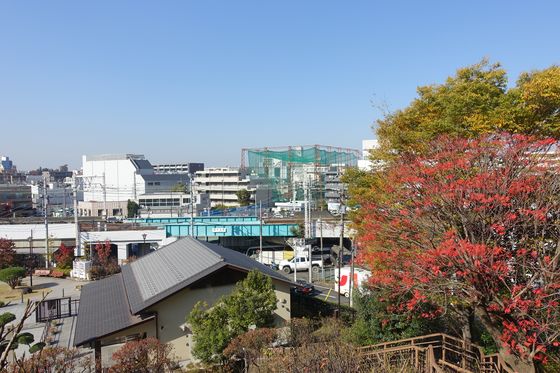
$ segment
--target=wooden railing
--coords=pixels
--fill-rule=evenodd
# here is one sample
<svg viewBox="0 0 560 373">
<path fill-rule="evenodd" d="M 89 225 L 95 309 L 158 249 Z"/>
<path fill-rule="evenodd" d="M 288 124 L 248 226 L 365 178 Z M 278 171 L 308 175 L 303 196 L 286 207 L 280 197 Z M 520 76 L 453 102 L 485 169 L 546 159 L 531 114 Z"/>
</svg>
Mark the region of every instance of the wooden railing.
<svg viewBox="0 0 560 373">
<path fill-rule="evenodd" d="M 366 360 L 374 359 L 388 367 L 407 358 L 414 363 L 414 367 L 418 372 L 441 373 L 446 372 L 469 373 L 514 373 L 504 363 L 500 356 L 496 354 L 486 356 L 481 347 L 464 340 L 444 334 L 431 334 L 423 336 L 382 343 L 363 347 L 358 350 L 359 354 Z"/>
</svg>

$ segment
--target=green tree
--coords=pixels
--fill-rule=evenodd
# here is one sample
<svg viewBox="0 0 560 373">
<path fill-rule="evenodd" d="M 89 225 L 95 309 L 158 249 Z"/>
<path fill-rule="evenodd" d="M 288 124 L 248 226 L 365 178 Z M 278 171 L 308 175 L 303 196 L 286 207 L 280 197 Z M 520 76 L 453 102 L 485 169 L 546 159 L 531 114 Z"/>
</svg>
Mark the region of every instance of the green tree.
<svg viewBox="0 0 560 373">
<path fill-rule="evenodd" d="M 208 363 L 220 361 L 224 350 L 232 339 L 236 337 L 232 329 L 228 327 L 228 321 L 230 317 L 228 310 L 223 302 L 219 302 L 209 310 L 207 304 L 199 301 L 194 307 L 187 320 L 191 326 L 195 343 L 192 350 L 194 355 L 202 361 Z"/>
<path fill-rule="evenodd" d="M 26 274 L 26 270 L 22 267 L 11 267 L 0 270 L 0 281 L 5 282 L 13 289 L 18 285 L 20 281 Z"/>
<path fill-rule="evenodd" d="M 416 313 L 405 312 L 407 310 L 400 310 L 393 306 L 394 302 L 388 290 L 378 289 L 369 289 L 364 292 L 356 292 L 353 298 L 356 311 L 355 321 L 349 329 L 349 337 L 351 341 L 357 345 L 369 345 L 389 341 L 403 339 L 438 332 L 446 332 L 444 326 L 445 322 L 442 318 L 430 319 L 420 317 L 420 312 Z M 431 311 L 425 306 L 425 312 Z"/>
<path fill-rule="evenodd" d="M 241 206 L 246 206 L 250 204 L 250 199 L 251 195 L 249 191 L 246 189 L 241 189 L 236 192 L 237 199 L 238 197 L 238 202 L 240 205 Z"/>
<path fill-rule="evenodd" d="M 187 188 L 186 184 L 182 183 L 183 182 L 179 182 L 176 184 L 171 188 L 171 192 L 181 193 L 185 193 L 187 192 Z"/>
<path fill-rule="evenodd" d="M 479 135 L 499 131 L 547 136 L 560 138 L 560 67 L 552 66 L 544 70 L 521 74 L 515 87 L 507 88 L 508 77 L 506 72 L 499 63 L 491 64 L 488 60 L 484 59 L 477 64 L 458 69 L 455 75 L 449 78 L 442 84 L 424 86 L 417 88 L 418 96 L 406 108 L 387 113 L 378 123 L 377 135 L 380 142 L 380 148 L 375 157 L 386 158 L 403 151 L 423 151 L 429 142 L 441 134 L 464 137 L 475 137 Z"/>
<path fill-rule="evenodd" d="M 274 290 L 271 278 L 258 271 L 254 270 L 249 272 L 246 278 L 238 283 L 231 294 L 221 298 L 211 309 L 204 302 L 198 302 L 186 319 L 192 330 L 195 344 L 193 348 L 194 356 L 207 363 L 219 361 L 223 359 L 222 353 L 232 339 L 248 331 L 250 327 L 264 327 L 272 325 L 273 319 L 273 313 L 276 308 L 277 299 Z"/>
<path fill-rule="evenodd" d="M 135 201 L 129 200 L 128 199 L 127 206 L 127 216 L 128 218 L 132 218 L 136 217 L 140 208 L 140 207 Z"/>
<path fill-rule="evenodd" d="M 296 226 L 294 226 L 290 227 L 290 233 L 294 236 L 300 238 L 304 238 L 305 234 L 305 228 L 302 222 Z"/>
</svg>

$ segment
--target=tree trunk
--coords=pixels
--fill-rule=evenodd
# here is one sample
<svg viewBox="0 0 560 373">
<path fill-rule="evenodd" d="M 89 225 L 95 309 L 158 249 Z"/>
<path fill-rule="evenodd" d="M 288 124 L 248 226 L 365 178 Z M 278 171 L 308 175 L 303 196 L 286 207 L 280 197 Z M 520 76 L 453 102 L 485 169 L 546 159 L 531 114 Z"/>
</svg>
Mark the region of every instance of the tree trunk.
<svg viewBox="0 0 560 373">
<path fill-rule="evenodd" d="M 472 338 L 472 327 L 474 319 L 474 309 L 471 307 L 466 308 L 464 307 L 454 307 L 454 312 L 457 316 L 457 321 L 460 326 L 460 330 L 456 329 L 453 331 L 461 333 L 461 337 L 464 341 L 471 342 Z"/>
<path fill-rule="evenodd" d="M 492 321 L 486 310 L 482 307 L 478 306 L 475 311 L 476 315 L 493 339 L 498 349 L 498 353 L 508 367 L 517 373 L 536 373 L 536 368 L 533 362 L 523 360 L 514 355 L 509 353 L 503 346 L 501 339 L 501 332 Z"/>
</svg>

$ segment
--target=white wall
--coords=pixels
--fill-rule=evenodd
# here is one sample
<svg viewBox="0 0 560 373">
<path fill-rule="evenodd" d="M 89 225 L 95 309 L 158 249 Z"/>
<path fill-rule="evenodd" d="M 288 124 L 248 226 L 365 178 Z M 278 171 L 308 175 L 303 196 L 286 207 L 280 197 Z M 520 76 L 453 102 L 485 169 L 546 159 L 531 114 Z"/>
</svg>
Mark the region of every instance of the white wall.
<svg viewBox="0 0 560 373">
<path fill-rule="evenodd" d="M 83 172 L 84 194 L 84 201 L 103 201 L 103 183 L 106 187 L 106 201 L 125 201 L 129 199 L 135 200 L 137 195 L 145 193 L 145 185 L 144 180 L 141 176 L 136 174 L 136 168 L 130 160 L 125 158 L 121 159 L 103 160 L 88 160 L 87 156 L 83 156 Z M 103 175 L 105 175 L 105 184 L 104 182 Z"/>
</svg>

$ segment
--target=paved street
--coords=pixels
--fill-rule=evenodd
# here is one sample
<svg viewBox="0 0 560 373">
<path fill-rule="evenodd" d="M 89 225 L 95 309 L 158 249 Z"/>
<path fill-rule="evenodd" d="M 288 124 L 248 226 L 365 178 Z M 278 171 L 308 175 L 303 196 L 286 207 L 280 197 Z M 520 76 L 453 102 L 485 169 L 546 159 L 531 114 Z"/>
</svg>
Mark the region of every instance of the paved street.
<svg viewBox="0 0 560 373">
<path fill-rule="evenodd" d="M 80 286 L 86 283 L 81 281 L 48 277 L 33 277 L 33 294 L 28 298 L 32 300 L 40 300 L 45 293 L 47 299 L 52 299 L 64 297 L 70 297 L 73 299 L 79 299 L 80 295 Z M 72 347 L 73 343 L 73 337 L 76 321 L 76 316 L 59 319 L 56 333 L 52 335 L 53 341 L 53 345 L 64 347 Z M 31 317 L 26 320 L 23 331 L 33 334 L 35 341 L 34 343 L 39 342 L 45 332 L 46 323 L 37 323 L 35 317 L 35 312 Z M 13 299 L 8 306 L 0 309 L 0 312 L 12 312 L 19 320 L 23 314 L 26 303 L 22 303 L 20 299 Z M 16 351 L 16 356 L 21 356 L 29 348 L 26 346 L 20 346 Z M 29 286 L 30 282 L 27 276 L 22 282 L 22 286 Z"/>
<path fill-rule="evenodd" d="M 334 267 L 327 267 L 317 273 L 313 273 L 313 284 L 316 290 L 314 296 L 319 299 L 334 303 L 338 303 L 338 295 L 334 280 Z M 298 271 L 296 278 L 309 282 L 309 271 Z M 349 299 L 341 295 L 341 304 L 345 305 L 349 305 Z M 281 272 L 281 273 L 293 281 L 294 279 L 294 273 L 288 274 Z"/>
</svg>

